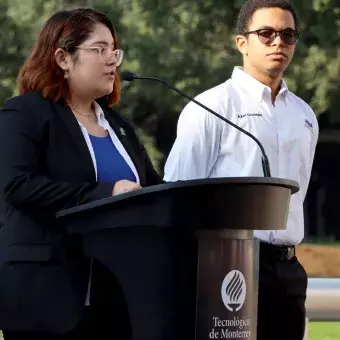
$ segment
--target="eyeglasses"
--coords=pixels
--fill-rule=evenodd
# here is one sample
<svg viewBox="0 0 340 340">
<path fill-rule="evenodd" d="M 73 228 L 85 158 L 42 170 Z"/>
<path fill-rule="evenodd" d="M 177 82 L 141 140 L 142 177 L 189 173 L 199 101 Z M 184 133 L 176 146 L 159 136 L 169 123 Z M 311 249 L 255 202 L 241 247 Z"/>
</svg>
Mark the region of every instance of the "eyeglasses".
<svg viewBox="0 0 340 340">
<path fill-rule="evenodd" d="M 90 50 L 97 51 L 99 57 L 105 60 L 107 60 L 113 56 L 111 55 L 113 55 L 115 59 L 115 63 L 117 67 L 120 66 L 123 60 L 124 53 L 123 50 L 118 49 L 114 50 L 110 47 L 104 47 L 94 46 L 90 47 L 82 46 L 76 46 L 76 48 L 84 50 Z"/>
<path fill-rule="evenodd" d="M 279 31 L 277 31 L 271 28 L 267 28 L 263 29 L 260 29 L 252 31 L 246 32 L 245 31 L 244 35 L 255 34 L 257 34 L 259 39 L 261 43 L 266 44 L 264 45 L 270 44 L 275 40 L 278 35 L 280 35 L 282 42 L 287 45 L 294 45 L 297 41 L 299 37 L 300 33 L 299 31 L 291 29 L 287 29 Z"/>
</svg>

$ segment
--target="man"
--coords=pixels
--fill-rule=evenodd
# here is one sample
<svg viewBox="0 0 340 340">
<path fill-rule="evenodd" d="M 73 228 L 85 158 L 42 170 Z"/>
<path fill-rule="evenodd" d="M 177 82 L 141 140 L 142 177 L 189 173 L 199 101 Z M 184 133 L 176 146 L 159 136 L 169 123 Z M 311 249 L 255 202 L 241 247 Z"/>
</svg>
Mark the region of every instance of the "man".
<svg viewBox="0 0 340 340">
<path fill-rule="evenodd" d="M 312 110 L 305 102 L 289 91 L 282 77 L 283 73 L 292 59 L 299 35 L 296 14 L 290 3 L 284 0 L 248 0 L 241 10 L 238 19 L 238 34 L 235 40 L 237 46 L 243 57 L 243 68 L 235 67 L 231 79 L 197 96 L 196 99 L 254 135 L 262 142 L 269 158 L 272 176 L 296 180 L 300 185 L 300 191 L 291 198 L 287 229 L 278 231 L 255 231 L 255 237 L 260 240 L 260 260 L 258 322 L 258 340 L 302 340 L 304 335 L 305 321 L 305 305 L 307 282 L 306 272 L 295 256 L 295 246 L 304 238 L 303 204 L 309 181 L 318 135 L 318 126 L 316 118 Z M 165 166 L 165 181 L 171 181 L 215 177 L 263 176 L 260 150 L 255 142 L 247 136 L 191 102 L 184 109 L 179 118 L 177 134 L 177 138 Z"/>
</svg>

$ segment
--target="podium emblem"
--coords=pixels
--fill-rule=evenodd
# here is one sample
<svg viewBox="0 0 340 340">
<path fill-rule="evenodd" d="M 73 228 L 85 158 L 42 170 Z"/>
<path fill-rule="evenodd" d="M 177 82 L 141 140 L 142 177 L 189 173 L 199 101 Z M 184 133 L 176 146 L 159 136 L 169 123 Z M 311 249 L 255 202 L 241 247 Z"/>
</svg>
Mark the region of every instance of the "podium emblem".
<svg viewBox="0 0 340 340">
<path fill-rule="evenodd" d="M 222 300 L 225 306 L 228 310 L 232 312 L 236 312 L 240 310 L 245 302 L 246 294 L 246 282 L 244 276 L 241 271 L 235 270 L 231 270 L 225 277 L 222 283 L 221 290 L 221 294 Z"/>
</svg>

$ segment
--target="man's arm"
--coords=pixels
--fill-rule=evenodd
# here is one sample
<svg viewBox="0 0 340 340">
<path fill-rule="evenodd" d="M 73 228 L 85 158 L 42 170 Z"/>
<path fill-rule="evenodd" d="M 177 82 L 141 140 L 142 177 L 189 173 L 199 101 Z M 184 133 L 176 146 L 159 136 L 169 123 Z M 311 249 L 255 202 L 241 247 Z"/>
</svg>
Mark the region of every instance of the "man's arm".
<svg viewBox="0 0 340 340">
<path fill-rule="evenodd" d="M 313 163 L 315 154 L 316 147 L 318 140 L 319 134 L 319 130 L 318 121 L 313 111 L 314 118 L 313 121 L 313 133 L 311 145 L 310 156 L 309 175 L 309 179 L 310 179 L 312 168 Z"/>
<path fill-rule="evenodd" d="M 317 119 L 312 109 L 310 108 L 309 108 L 311 112 L 312 116 L 313 128 L 313 132 L 310 145 L 310 152 L 309 165 L 307 175 L 308 175 L 305 188 L 306 188 L 304 193 L 303 191 L 303 200 L 305 199 L 308 189 L 309 184 L 310 182 L 315 153 L 316 147 L 318 141 L 319 133 L 319 128 Z"/>
<path fill-rule="evenodd" d="M 169 181 L 184 180 L 206 178 L 208 177 L 217 159 L 219 153 L 222 130 L 222 122 L 210 113 L 205 110 L 191 101 L 184 109 L 181 114 L 178 122 L 177 131 L 177 137 L 165 165 L 164 176 L 165 181 Z"/>
</svg>

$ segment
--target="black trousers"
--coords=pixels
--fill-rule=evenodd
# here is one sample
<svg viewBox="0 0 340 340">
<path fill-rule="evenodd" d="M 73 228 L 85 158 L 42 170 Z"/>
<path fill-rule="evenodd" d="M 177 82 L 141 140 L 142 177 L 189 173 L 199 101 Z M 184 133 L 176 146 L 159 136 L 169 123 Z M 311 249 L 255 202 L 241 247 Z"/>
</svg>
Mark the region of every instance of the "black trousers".
<svg viewBox="0 0 340 340">
<path fill-rule="evenodd" d="M 57 334 L 38 332 L 19 332 L 3 330 L 4 340 L 97 340 L 103 339 L 108 340 L 130 340 L 132 336 L 128 312 L 123 293 L 118 283 L 113 275 L 99 262 L 94 259 L 92 273 L 91 291 L 90 306 L 84 307 L 84 313 L 78 325 L 70 332 L 66 334 Z"/>
<path fill-rule="evenodd" d="M 260 242 L 260 249 L 259 291 L 258 310 L 258 317 L 257 340 L 302 340 L 304 336 L 305 326 L 305 315 L 306 317 L 305 305 L 307 286 L 307 274 L 303 267 L 299 262 L 295 255 L 290 258 L 284 248 L 279 247 Z"/>
</svg>

